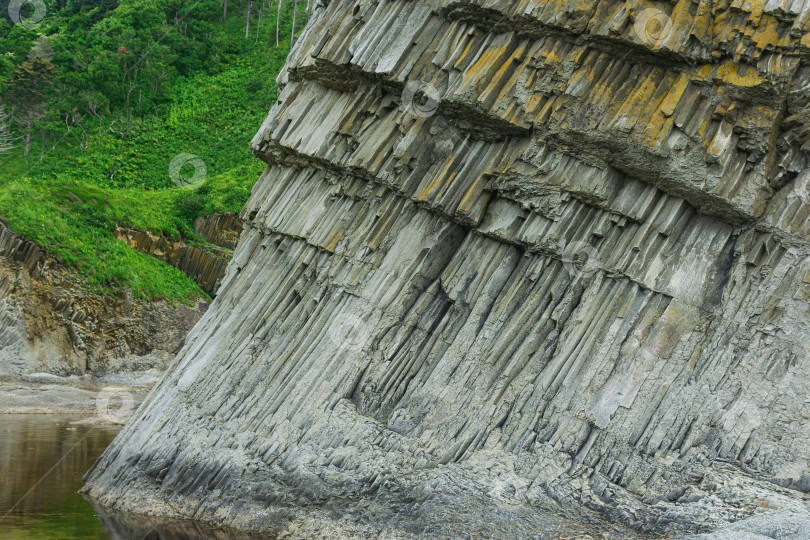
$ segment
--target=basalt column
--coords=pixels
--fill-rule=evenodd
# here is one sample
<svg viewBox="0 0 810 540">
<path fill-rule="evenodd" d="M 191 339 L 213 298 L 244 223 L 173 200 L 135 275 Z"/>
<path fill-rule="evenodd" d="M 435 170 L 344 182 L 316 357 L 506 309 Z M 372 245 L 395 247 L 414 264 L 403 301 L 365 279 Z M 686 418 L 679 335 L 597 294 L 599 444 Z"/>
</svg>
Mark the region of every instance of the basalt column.
<svg viewBox="0 0 810 540">
<path fill-rule="evenodd" d="M 244 528 L 315 534 L 454 535 L 519 538 L 553 533 L 555 514 L 583 520 L 597 515 L 629 527 L 672 534 L 714 529 L 773 506 L 800 511 L 810 485 L 810 173 L 810 1 L 479 1 L 333 0 L 316 8 L 278 81 L 284 89 L 252 142 L 252 151 L 268 164 L 241 216 L 245 227 L 217 297 L 158 386 L 88 476 L 87 493 L 106 508 L 197 519 Z"/>
</svg>

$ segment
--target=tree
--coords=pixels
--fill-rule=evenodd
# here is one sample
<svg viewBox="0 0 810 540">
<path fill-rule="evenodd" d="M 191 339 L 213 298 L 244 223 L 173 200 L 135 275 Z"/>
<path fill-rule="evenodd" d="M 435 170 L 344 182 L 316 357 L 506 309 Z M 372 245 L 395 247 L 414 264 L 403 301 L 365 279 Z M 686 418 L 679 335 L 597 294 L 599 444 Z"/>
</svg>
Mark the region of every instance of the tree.
<svg viewBox="0 0 810 540">
<path fill-rule="evenodd" d="M 56 68 L 50 61 L 37 55 L 19 65 L 13 74 L 8 86 L 7 99 L 11 104 L 23 109 L 34 108 L 44 103 L 55 75 Z"/>
<path fill-rule="evenodd" d="M 294 4 L 294 9 L 293 14 L 291 34 L 290 47 L 292 47 L 294 42 L 295 34 L 296 19 L 297 13 L 298 0 L 293 0 Z"/>
<path fill-rule="evenodd" d="M 56 68 L 50 61 L 37 55 L 21 64 L 17 68 L 13 74 L 7 88 L 6 98 L 11 105 L 15 107 L 15 121 L 23 128 L 24 138 L 24 155 L 27 161 L 30 150 L 32 133 L 36 122 L 44 116 L 48 94 L 56 73 Z"/>
<path fill-rule="evenodd" d="M 4 103 L 0 102 L 0 154 L 10 151 L 15 147 L 14 143 L 17 139 L 12 135 L 11 116 L 6 112 Z"/>
<path fill-rule="evenodd" d="M 253 0 L 248 0 L 247 7 L 246 25 L 245 34 L 245 35 L 246 40 L 249 36 L 250 23 L 252 7 L 253 7 Z"/>
<path fill-rule="evenodd" d="M 98 144 L 101 145 L 101 138 L 104 131 L 102 125 L 104 117 L 109 113 L 109 102 L 103 94 L 95 92 L 85 96 L 86 110 L 89 114 L 96 118 L 98 125 Z"/>
<path fill-rule="evenodd" d="M 278 0 L 277 16 L 276 23 L 276 46 L 279 46 L 279 28 L 281 16 L 281 11 L 282 1 L 284 0 Z"/>
</svg>

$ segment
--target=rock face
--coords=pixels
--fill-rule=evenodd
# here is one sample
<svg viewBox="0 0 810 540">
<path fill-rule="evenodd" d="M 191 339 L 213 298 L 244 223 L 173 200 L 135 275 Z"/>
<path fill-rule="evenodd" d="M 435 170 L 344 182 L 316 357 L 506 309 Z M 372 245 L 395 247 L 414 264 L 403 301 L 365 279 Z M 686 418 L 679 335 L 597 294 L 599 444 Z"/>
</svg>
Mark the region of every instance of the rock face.
<svg viewBox="0 0 810 540">
<path fill-rule="evenodd" d="M 159 385 L 88 476 L 87 493 L 104 507 L 291 533 L 523 537 L 553 535 L 557 513 L 582 522 L 600 516 L 633 529 L 671 534 L 705 532 L 747 517 L 780 506 L 789 516 L 804 515 L 810 481 L 810 173 L 810 4 L 807 0 L 628 2 L 585 0 L 580 2 L 333 0 L 317 7 L 279 79 L 283 92 L 251 144 L 254 153 L 268 164 L 242 214 L 245 228 L 218 295 Z"/>
<path fill-rule="evenodd" d="M 194 232 L 202 237 L 209 242 L 224 249 L 231 250 L 235 249 L 240 235 L 243 229 L 242 224 L 237 214 L 233 213 L 226 213 L 224 214 L 211 214 L 199 217 L 194 220 Z"/>
<path fill-rule="evenodd" d="M 115 297 L 90 295 L 83 289 L 78 278 L 52 258 L 39 245 L 12 232 L 4 221 L 0 220 L 0 377 L 17 377 L 32 373 L 46 372 L 59 375 L 101 375 L 113 372 L 128 371 L 163 370 L 182 346 L 188 332 L 201 317 L 209 303 L 201 301 L 192 306 L 164 301 L 143 301 L 124 293 Z"/>
</svg>

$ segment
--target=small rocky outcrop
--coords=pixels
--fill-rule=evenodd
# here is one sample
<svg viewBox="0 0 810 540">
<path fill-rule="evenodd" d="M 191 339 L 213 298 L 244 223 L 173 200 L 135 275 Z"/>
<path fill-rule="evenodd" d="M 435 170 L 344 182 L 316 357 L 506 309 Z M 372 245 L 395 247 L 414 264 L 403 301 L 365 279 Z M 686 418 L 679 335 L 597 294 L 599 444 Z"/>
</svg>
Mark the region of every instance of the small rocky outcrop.
<svg viewBox="0 0 810 540">
<path fill-rule="evenodd" d="M 194 280 L 200 288 L 213 297 L 222 282 L 227 264 L 230 260 L 243 228 L 237 214 L 212 214 L 196 218 L 194 222 L 194 232 L 205 240 L 205 242 L 191 242 L 183 238 L 175 239 L 145 231 L 119 226 L 112 232 L 117 238 L 124 241 L 132 248 L 169 263 Z"/>
<path fill-rule="evenodd" d="M 197 285 L 207 293 L 212 296 L 219 286 L 230 257 L 230 253 L 208 245 L 198 247 L 187 243 L 183 240 L 174 240 L 161 235 L 156 235 L 146 231 L 126 228 L 118 226 L 113 232 L 116 238 L 125 242 L 131 248 L 166 262 L 177 268 L 182 272 L 196 281 Z"/>
<path fill-rule="evenodd" d="M 807 533 L 810 447 L 810 173 L 810 5 L 806 0 L 753 2 L 587 0 L 582 2 L 334 0 L 317 6 L 278 81 L 284 90 L 251 145 L 267 166 L 242 214 L 245 229 L 217 297 L 148 401 L 89 473 L 86 493 L 104 507 L 305 536 L 555 537 L 561 517 L 583 523 L 605 518 L 628 533 L 682 534 L 773 530 L 773 538 Z"/>
<path fill-rule="evenodd" d="M 243 229 L 241 221 L 237 213 L 225 213 L 223 214 L 211 214 L 197 217 L 194 221 L 194 232 L 209 242 L 224 249 L 231 250 L 235 249 Z"/>
</svg>

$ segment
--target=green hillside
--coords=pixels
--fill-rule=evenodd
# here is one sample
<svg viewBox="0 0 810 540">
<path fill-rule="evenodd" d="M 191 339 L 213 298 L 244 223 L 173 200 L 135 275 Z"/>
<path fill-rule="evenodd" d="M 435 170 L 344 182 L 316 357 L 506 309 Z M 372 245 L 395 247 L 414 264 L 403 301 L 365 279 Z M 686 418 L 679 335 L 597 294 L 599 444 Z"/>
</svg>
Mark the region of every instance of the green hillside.
<svg viewBox="0 0 810 540">
<path fill-rule="evenodd" d="M 0 151 L 6 139 L 14 147 L 0 154 L 0 217 L 7 219 L 14 230 L 34 240 L 77 271 L 77 278 L 95 293 L 128 287 L 136 297 L 186 299 L 203 294 L 194 282 L 170 266 L 128 248 L 111 234 L 116 223 L 167 235 L 194 238 L 191 227 L 194 217 L 212 212 L 239 211 L 264 166 L 248 150 L 248 144 L 276 97 L 275 79 L 289 50 L 294 16 L 297 33 L 305 23 L 305 3 L 282 2 L 276 43 L 278 2 L 230 0 L 225 20 L 220 0 L 42 0 L 48 12 L 38 25 L 35 4 L 25 4 L 20 24 L 8 17 L 0 20 L 0 110 L 6 111 L 6 130 L 0 117 Z M 205 182 L 195 190 L 177 186 L 168 171 L 174 157 L 182 154 L 196 154 L 205 166 Z M 196 171 L 190 163 L 180 168 L 180 178 L 190 178 Z M 0 0 L 0 12 L 8 14 L 8 0 Z"/>
</svg>

